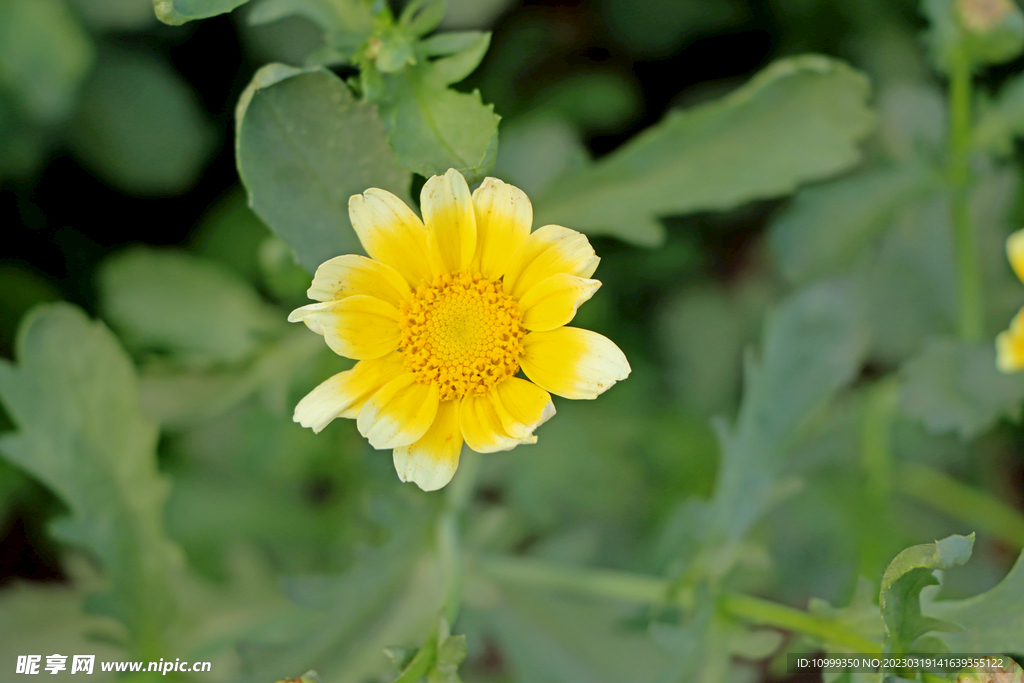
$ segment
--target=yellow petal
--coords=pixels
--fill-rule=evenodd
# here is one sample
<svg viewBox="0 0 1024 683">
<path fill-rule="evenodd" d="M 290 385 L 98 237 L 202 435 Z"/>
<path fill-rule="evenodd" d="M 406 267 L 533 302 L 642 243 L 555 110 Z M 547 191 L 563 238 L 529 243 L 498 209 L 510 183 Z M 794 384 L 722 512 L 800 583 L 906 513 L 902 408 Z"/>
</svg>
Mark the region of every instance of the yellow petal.
<svg viewBox="0 0 1024 683">
<path fill-rule="evenodd" d="M 329 347 L 339 355 L 359 360 L 379 358 L 397 349 L 400 338 L 398 322 L 400 313 L 394 306 L 378 298 L 365 295 L 354 295 L 341 300 L 311 304 L 292 311 L 288 318 L 289 322 L 303 321 L 312 330 L 324 336 Z"/>
<path fill-rule="evenodd" d="M 295 408 L 293 420 L 318 433 L 337 417 L 355 419 L 364 403 L 385 385 L 404 371 L 404 359 L 401 353 L 394 352 L 378 359 L 360 361 L 350 370 L 336 374 L 319 385 L 303 398 Z"/>
<path fill-rule="evenodd" d="M 397 448 L 415 443 L 427 432 L 437 414 L 439 401 L 436 385 L 418 383 L 412 373 L 403 373 L 385 385 L 364 404 L 357 418 L 357 428 L 375 449 Z"/>
<path fill-rule="evenodd" d="M 580 305 L 590 299 L 601 285 L 599 280 L 581 278 L 565 273 L 558 273 L 541 281 L 524 294 L 518 303 L 523 314 L 523 324 L 530 331 L 548 331 L 567 324 L 571 321 Z"/>
<path fill-rule="evenodd" d="M 311 286 L 307 291 L 308 297 L 321 302 L 337 300 L 356 295 L 367 295 L 377 297 L 397 308 L 404 300 L 410 299 L 412 293 L 408 282 L 393 268 L 380 262 L 360 255 L 350 254 L 330 259 L 317 268 Z"/>
<path fill-rule="evenodd" d="M 996 363 L 999 370 L 1004 373 L 1013 373 L 1024 369 L 1024 308 L 1012 320 L 1008 329 L 996 336 L 996 348 L 997 354 Z"/>
<path fill-rule="evenodd" d="M 505 432 L 515 438 L 526 438 L 533 434 L 534 430 L 553 416 L 556 412 L 550 394 L 531 382 L 517 377 L 511 377 L 491 389 L 491 399 Z"/>
<path fill-rule="evenodd" d="M 621 350 L 609 339 L 592 331 L 569 327 L 564 327 L 546 332 L 532 332 L 524 338 L 524 354 L 521 364 L 524 373 L 540 387 L 554 394 L 571 399 L 594 399 L 617 382 L 626 378 L 631 370 L 627 360 Z"/>
<path fill-rule="evenodd" d="M 534 286 L 554 274 L 564 273 L 588 279 L 595 271 L 600 261 L 586 237 L 580 233 L 560 226 L 550 225 L 537 229 L 525 239 L 511 256 L 505 271 L 504 292 L 516 298 L 521 297 Z"/>
<path fill-rule="evenodd" d="M 442 176 L 434 176 L 427 180 L 421 192 L 421 208 L 432 248 L 446 272 L 454 272 L 470 267 L 475 251 L 477 236 L 476 222 L 471 195 L 464 177 L 456 170 L 450 169 Z"/>
<path fill-rule="evenodd" d="M 432 279 L 434 272 L 427 232 L 422 222 L 404 202 L 389 192 L 372 187 L 360 195 L 353 195 L 349 201 L 349 212 L 351 221 L 364 248 L 370 257 L 395 269 L 414 287 Z"/>
<path fill-rule="evenodd" d="M 495 407 L 489 395 L 468 394 L 462 398 L 460 413 L 460 422 L 462 433 L 467 445 L 476 452 L 487 453 L 512 449 L 521 443 L 536 443 L 536 437 L 516 438 L 505 432 Z"/>
<path fill-rule="evenodd" d="M 440 402 L 434 420 L 427 432 L 414 444 L 393 449 L 393 458 L 396 470 L 401 481 L 415 483 L 425 491 L 434 491 L 448 484 L 457 469 L 463 442 L 459 421 L 459 400 Z"/>
<path fill-rule="evenodd" d="M 473 266 L 488 279 L 495 280 L 504 274 L 506 266 L 512 254 L 530 233 L 533 217 L 532 205 L 526 194 L 518 188 L 488 176 L 472 196 L 473 206 L 476 219 L 477 241 Z"/>
<path fill-rule="evenodd" d="M 1006 243 L 1007 254 L 1011 265 L 1018 278 L 1024 281 L 1024 230 L 1018 230 L 1009 236 Z"/>
</svg>

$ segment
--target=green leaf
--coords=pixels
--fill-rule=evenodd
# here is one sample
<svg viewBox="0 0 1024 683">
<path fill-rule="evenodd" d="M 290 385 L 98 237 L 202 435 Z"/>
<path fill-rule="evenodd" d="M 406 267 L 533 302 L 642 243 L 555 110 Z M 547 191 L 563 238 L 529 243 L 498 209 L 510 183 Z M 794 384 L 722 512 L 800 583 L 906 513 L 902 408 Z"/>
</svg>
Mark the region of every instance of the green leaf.
<svg viewBox="0 0 1024 683">
<path fill-rule="evenodd" d="M 935 432 L 956 432 L 966 441 L 986 431 L 1002 417 L 1018 421 L 1024 401 L 1024 376 L 1003 374 L 996 369 L 994 348 L 989 344 L 974 344 L 952 339 L 929 339 L 920 354 L 907 363 L 903 370 L 902 404 L 906 413 L 920 419 L 929 430 Z"/>
<path fill-rule="evenodd" d="M 1006 157 L 1012 155 L 1014 139 L 1024 134 L 1024 74 L 1017 74 L 1006 81 L 1002 86 L 995 100 L 983 107 L 972 137 L 974 144 L 977 148 Z"/>
<path fill-rule="evenodd" d="M 286 394 L 290 380 L 297 370 L 309 364 L 310 360 L 321 356 L 333 361 L 339 358 L 329 351 L 319 338 L 293 330 L 282 337 L 279 342 L 262 349 L 246 368 L 220 371 L 181 370 L 162 367 L 149 368 L 140 378 L 141 399 L 145 412 L 167 429 L 181 429 L 209 420 L 236 406 L 252 395 L 258 393 L 280 413 L 285 412 Z M 295 407 L 289 404 L 288 411 Z"/>
<path fill-rule="evenodd" d="M 346 210 L 349 197 L 372 187 L 386 189 L 407 200 L 411 176 L 395 166 L 375 106 L 357 101 L 343 82 L 327 70 L 304 71 L 274 63 L 259 70 L 238 103 L 236 149 L 239 172 L 248 191 L 251 205 L 262 220 L 294 249 L 300 264 L 311 273 L 323 262 L 337 255 L 361 251 Z"/>
<path fill-rule="evenodd" d="M 382 650 L 398 643 L 420 642 L 436 621 L 451 577 L 450 570 L 438 551 L 427 542 L 430 511 L 421 505 L 392 510 L 394 520 L 404 520 L 391 528 L 391 537 L 382 545 L 364 552 L 346 573 L 341 575 L 296 577 L 288 582 L 287 588 L 292 599 L 306 608 L 306 622 L 296 638 L 287 642 L 265 642 L 247 646 L 243 652 L 250 674 L 243 678 L 244 683 L 262 683 L 293 671 L 312 666 L 322 673 L 323 683 L 361 683 L 385 672 L 390 665 Z"/>
<path fill-rule="evenodd" d="M 109 617 L 85 614 L 82 607 L 85 597 L 102 584 L 80 557 L 73 557 L 66 568 L 75 577 L 72 584 L 18 582 L 4 587 L 0 594 L 0 628 L 5 636 L 0 642 L 0 667 L 9 672 L 16 671 L 17 656 L 31 654 L 44 655 L 40 669 L 41 674 L 48 674 L 42 667 L 46 665 L 45 655 L 55 653 L 67 655 L 67 670 L 63 674 L 70 675 L 73 654 L 95 654 L 97 660 L 92 674 L 85 679 L 93 683 L 106 683 L 115 679 L 115 674 L 102 672 L 98 661 L 123 660 L 130 655 L 113 643 L 124 638 L 124 627 Z"/>
<path fill-rule="evenodd" d="M 363 0 L 263 0 L 252 8 L 247 17 L 249 24 L 260 25 L 278 21 L 288 16 L 298 16 L 309 20 L 323 31 L 324 44 L 318 52 L 306 58 L 306 64 L 325 64 L 351 60 L 374 31 L 376 22 L 372 4 Z"/>
<path fill-rule="evenodd" d="M 58 122 L 70 113 L 79 90 L 93 62 L 94 50 L 91 40 L 62 0 L 5 0 L 0 6 L 0 90 L 6 90 L 28 117 L 45 124 Z"/>
<path fill-rule="evenodd" d="M 428 683 L 462 683 L 458 674 L 458 668 L 468 654 L 466 635 L 449 635 L 443 638 L 439 635 L 439 640 L 434 664 L 427 676 Z"/>
<path fill-rule="evenodd" d="M 70 4 L 77 9 L 85 23 L 93 29 L 119 31 L 136 31 L 147 28 L 156 22 L 152 0 L 70 0 Z"/>
<path fill-rule="evenodd" d="M 530 197 L 538 197 L 555 181 L 564 174 L 583 168 L 589 163 L 589 157 L 578 132 L 568 122 L 552 116 L 526 116 L 517 118 L 502 126 L 500 148 L 498 152 L 493 174 L 523 190 Z"/>
<path fill-rule="evenodd" d="M 62 299 L 61 293 L 43 277 L 28 269 L 12 265 L 2 265 L 0 269 L 0 289 L 4 294 L 0 301 L 0 354 L 8 357 L 12 354 L 17 327 L 23 315 L 35 305 L 42 302 L 57 301 Z"/>
<path fill-rule="evenodd" d="M 873 584 L 862 576 L 857 582 L 854 594 L 850 602 L 846 607 L 838 608 L 833 607 L 823 600 L 812 598 L 808 605 L 808 610 L 811 614 L 832 620 L 849 631 L 874 641 L 882 641 L 884 633 L 884 623 L 877 602 L 878 594 Z M 828 653 L 848 652 L 848 649 L 828 642 L 821 642 Z"/>
<path fill-rule="evenodd" d="M 237 185 L 222 199 L 211 206 L 201 220 L 190 240 L 190 247 L 204 258 L 217 261 L 227 266 L 253 283 L 260 282 L 262 275 L 259 259 L 259 251 L 264 240 L 271 235 L 270 231 L 248 206 L 244 189 Z"/>
<path fill-rule="evenodd" d="M 446 0 L 410 0 L 403 9 L 399 19 L 399 24 L 416 36 L 424 35 L 437 28 L 445 16 L 447 5 Z"/>
<path fill-rule="evenodd" d="M 207 18 L 229 12 L 249 0 L 152 0 L 157 18 L 164 23 L 172 25 L 179 25 L 193 20 Z"/>
<path fill-rule="evenodd" d="M 98 607 L 120 619 L 131 630 L 136 655 L 160 657 L 158 644 L 171 607 L 166 574 L 180 559 L 175 546 L 163 534 L 163 509 L 170 486 L 156 467 L 157 427 L 140 412 L 136 377 L 130 359 L 107 328 L 88 319 L 78 308 L 63 303 L 36 307 L 21 325 L 17 347 L 18 363 L 0 362 L 0 398 L 18 430 L 0 437 L 0 453 L 58 494 L 70 512 L 52 528 L 59 540 L 88 551 L 103 567 L 110 587 Z"/>
<path fill-rule="evenodd" d="M 71 145 L 96 172 L 123 189 L 134 192 L 169 194 L 181 192 L 195 183 L 214 146 L 215 134 L 193 92 L 177 73 L 162 61 L 144 54 L 117 50 L 104 50 L 94 71 L 89 78 L 69 131 Z"/>
<path fill-rule="evenodd" d="M 959 626 L 960 630 L 938 633 L 937 637 L 944 641 L 953 652 L 1002 653 L 1024 653 L 1024 554 L 1022 554 L 1006 577 L 997 586 L 986 592 L 968 599 L 926 602 L 924 611 L 927 615 Z"/>
<path fill-rule="evenodd" d="M 18 112 L 13 104 L 4 97 L 4 93 L 0 90 L 0 178 L 24 176 L 30 175 L 41 162 L 49 142 L 47 131 L 31 122 Z"/>
<path fill-rule="evenodd" d="M 790 194 L 799 184 L 830 176 L 853 165 L 861 157 L 856 145 L 874 126 L 874 116 L 867 106 L 869 84 L 865 76 L 840 62 L 820 56 L 810 55 L 777 61 L 733 93 L 718 101 L 671 113 L 667 117 L 591 167 L 557 182 L 535 203 L 536 224 L 556 223 L 594 234 L 610 234 L 635 244 L 653 246 L 663 241 L 663 229 L 657 219 L 661 216 L 731 208 L 748 201 Z"/>
<path fill-rule="evenodd" d="M 134 350 L 164 352 L 185 365 L 207 365 L 242 362 L 252 356 L 263 342 L 284 328 L 280 312 L 264 303 L 253 288 L 233 273 L 217 264 L 183 252 L 163 251 L 137 246 L 110 258 L 103 266 L 99 275 L 101 298 L 100 307 L 104 315 L 122 335 L 127 345 Z"/>
<path fill-rule="evenodd" d="M 847 283 L 830 282 L 805 289 L 784 302 L 767 323 L 759 361 L 748 356 L 744 376 L 744 394 L 736 422 L 731 428 L 719 427 L 723 458 L 716 489 L 711 502 L 713 518 L 711 533 L 717 532 L 734 540 L 741 539 L 781 492 L 779 476 L 784 472 L 786 447 L 804 425 L 845 385 L 855 377 L 863 360 L 867 345 L 867 333 L 854 288 Z"/>
<path fill-rule="evenodd" d="M 912 162 L 906 165 L 872 170 L 832 182 L 800 190 L 788 208 L 775 219 L 770 237 L 772 249 L 784 274 L 793 282 L 804 282 L 825 275 L 833 274 L 850 265 L 868 243 L 891 223 L 893 213 L 905 203 L 939 187 L 942 179 L 935 172 L 920 162 Z"/>
<path fill-rule="evenodd" d="M 974 534 L 966 537 L 954 535 L 934 543 L 914 546 L 903 551 L 890 563 L 882 577 L 879 600 L 885 629 L 884 649 L 886 653 L 900 654 L 913 651 L 916 642 L 920 648 L 920 638 L 933 631 L 948 631 L 955 628 L 944 621 L 923 615 L 921 607 L 921 591 L 926 587 L 940 584 L 933 571 L 962 565 L 970 558 L 974 542 Z"/>
<path fill-rule="evenodd" d="M 507 585 L 499 585 L 500 602 L 472 615 L 480 620 L 485 633 L 496 640 L 514 675 L 514 680 L 553 683 L 642 683 L 655 680 L 671 659 L 654 644 L 645 632 L 630 628 L 623 623 L 630 615 L 628 610 L 616 605 L 571 599 L 546 593 L 540 594 Z"/>
<path fill-rule="evenodd" d="M 388 140 L 400 166 L 426 177 L 443 173 L 450 168 L 458 169 L 471 184 L 481 181 L 493 167 L 497 151 L 497 128 L 500 117 L 493 112 L 493 106 L 483 104 L 478 90 L 468 94 L 458 92 L 447 87 L 463 79 L 477 67 L 489 44 L 490 34 L 484 33 L 459 52 L 432 61 L 424 58 L 396 73 L 384 73 L 368 65 L 362 72 L 363 89 L 367 99 L 379 105 L 382 119 L 388 131 Z"/>
</svg>

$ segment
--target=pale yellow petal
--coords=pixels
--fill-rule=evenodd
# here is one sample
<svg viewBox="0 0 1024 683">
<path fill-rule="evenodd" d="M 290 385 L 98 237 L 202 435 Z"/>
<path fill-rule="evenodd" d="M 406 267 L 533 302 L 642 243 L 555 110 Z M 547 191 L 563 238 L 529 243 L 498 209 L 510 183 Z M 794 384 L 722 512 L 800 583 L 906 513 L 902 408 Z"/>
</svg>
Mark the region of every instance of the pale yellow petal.
<svg viewBox="0 0 1024 683">
<path fill-rule="evenodd" d="M 309 298 L 322 302 L 337 300 L 356 295 L 367 295 L 376 297 L 396 307 L 412 296 L 410 285 L 395 269 L 383 263 L 360 255 L 350 254 L 330 259 L 317 268 L 311 287 L 306 291 Z"/>
<path fill-rule="evenodd" d="M 523 439 L 532 435 L 535 429 L 553 416 L 556 411 L 549 393 L 531 382 L 517 377 L 511 377 L 491 389 L 491 399 L 505 432 L 515 438 Z"/>
<path fill-rule="evenodd" d="M 427 432 L 437 414 L 439 401 L 436 385 L 418 383 L 412 373 L 403 373 L 385 385 L 364 404 L 357 418 L 357 428 L 375 449 L 388 449 L 407 446 L 416 442 Z"/>
<path fill-rule="evenodd" d="M 462 399 L 460 413 L 460 426 L 467 445 L 476 452 L 486 453 L 509 450 L 522 443 L 536 443 L 536 437 L 531 435 L 525 438 L 516 438 L 509 435 L 504 429 L 495 407 L 489 395 L 468 394 Z"/>
<path fill-rule="evenodd" d="M 303 321 L 310 329 L 324 336 L 329 347 L 339 355 L 359 360 L 379 358 L 397 349 L 400 338 L 398 322 L 400 313 L 394 306 L 378 298 L 365 295 L 355 295 L 341 300 L 311 304 L 292 311 L 288 318 L 289 322 Z"/>
<path fill-rule="evenodd" d="M 402 200 L 386 191 L 371 187 L 361 195 L 353 195 L 349 201 L 349 212 L 351 221 L 364 248 L 369 256 L 395 269 L 414 287 L 432 279 L 435 273 L 426 230 L 421 220 Z"/>
<path fill-rule="evenodd" d="M 601 285 L 599 280 L 581 278 L 565 273 L 558 273 L 543 280 L 534 286 L 521 297 L 519 304 L 523 317 L 523 325 L 530 331 L 548 331 L 567 324 L 572 320 L 579 306 L 590 299 Z"/>
<path fill-rule="evenodd" d="M 472 198 L 476 220 L 477 240 L 473 266 L 488 279 L 495 280 L 503 275 L 510 257 L 531 231 L 533 216 L 532 204 L 526 194 L 518 188 L 495 178 L 488 177 L 473 193 Z"/>
<path fill-rule="evenodd" d="M 319 385 L 303 398 L 295 408 L 293 420 L 318 433 L 337 417 L 355 419 L 364 403 L 385 385 L 404 371 L 404 357 L 397 351 L 377 359 L 360 361 L 350 370 L 336 374 Z"/>
<path fill-rule="evenodd" d="M 504 292 L 518 299 L 537 284 L 554 274 L 564 273 L 588 279 L 595 271 L 600 261 L 586 237 L 581 233 L 559 226 L 549 225 L 540 228 L 529 235 L 513 253 L 505 270 L 504 283 Z"/>
<path fill-rule="evenodd" d="M 434 176 L 427 180 L 421 192 L 421 208 L 433 251 L 446 272 L 454 272 L 470 267 L 475 251 L 477 238 L 477 229 L 471 194 L 464 178 L 457 170 L 451 169 L 442 176 Z"/>
<path fill-rule="evenodd" d="M 594 399 L 617 382 L 626 378 L 632 369 L 621 350 L 609 339 L 592 331 L 569 327 L 563 327 L 547 332 L 534 332 L 527 335 L 524 341 L 524 353 L 521 366 L 528 378 L 544 389 L 554 394 L 571 399 Z"/>
<path fill-rule="evenodd" d="M 434 420 L 427 432 L 414 444 L 393 449 L 393 458 L 396 470 L 401 481 L 415 483 L 425 491 L 438 490 L 450 482 L 457 468 L 463 443 L 459 419 L 459 400 L 440 402 Z"/>
<path fill-rule="evenodd" d="M 1024 281 L 1024 230 L 1018 230 L 1009 236 L 1006 243 L 1007 254 L 1010 263 L 1014 271 L 1020 280 Z"/>
<path fill-rule="evenodd" d="M 996 338 L 996 347 L 997 355 L 996 360 L 997 368 L 1004 373 L 1011 373 L 1024 370 L 1024 308 L 1011 321 L 1009 329 L 998 334 Z"/>
</svg>

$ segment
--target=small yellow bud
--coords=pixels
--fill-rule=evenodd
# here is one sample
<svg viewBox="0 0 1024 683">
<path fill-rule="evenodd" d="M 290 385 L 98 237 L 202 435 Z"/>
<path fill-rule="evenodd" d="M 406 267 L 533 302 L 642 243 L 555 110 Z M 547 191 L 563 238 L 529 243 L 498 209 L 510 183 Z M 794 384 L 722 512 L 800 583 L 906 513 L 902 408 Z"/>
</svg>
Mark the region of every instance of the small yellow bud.
<svg viewBox="0 0 1024 683">
<path fill-rule="evenodd" d="M 957 10 L 962 24 L 970 31 L 976 33 L 988 33 L 1005 19 L 1014 9 L 1013 0 L 957 0 Z"/>
</svg>

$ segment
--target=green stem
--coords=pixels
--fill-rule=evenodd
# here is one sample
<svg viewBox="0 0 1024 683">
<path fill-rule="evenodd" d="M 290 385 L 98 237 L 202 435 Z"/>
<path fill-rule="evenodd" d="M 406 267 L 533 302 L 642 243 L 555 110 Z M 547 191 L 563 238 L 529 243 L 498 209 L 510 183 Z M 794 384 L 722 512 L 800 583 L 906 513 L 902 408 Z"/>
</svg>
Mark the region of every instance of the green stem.
<svg viewBox="0 0 1024 683">
<path fill-rule="evenodd" d="M 403 671 L 392 683 L 416 683 L 425 676 L 430 667 L 434 664 L 437 652 L 437 631 L 436 626 L 430 633 L 423 644 Z"/>
<path fill-rule="evenodd" d="M 1024 514 L 983 491 L 967 485 L 944 473 L 919 464 L 905 464 L 898 470 L 897 485 L 902 492 L 951 516 L 964 521 L 977 530 L 987 533 L 1015 548 L 1024 548 Z"/>
<path fill-rule="evenodd" d="M 720 604 L 729 614 L 756 624 L 771 626 L 812 636 L 823 642 L 841 646 L 858 653 L 873 654 L 881 653 L 881 645 L 847 628 L 835 620 L 821 617 L 774 602 L 738 593 L 729 593 L 722 596 Z"/>
<path fill-rule="evenodd" d="M 983 306 L 982 287 L 975 239 L 970 208 L 970 190 L 971 178 L 970 165 L 972 112 L 972 68 L 969 58 L 963 50 L 958 50 L 952 61 L 949 94 L 950 124 L 949 153 L 949 178 L 952 190 L 951 207 L 959 297 L 959 334 L 966 341 L 979 341 L 983 334 Z"/>
<path fill-rule="evenodd" d="M 445 601 L 445 615 L 449 624 L 453 624 L 460 610 L 462 597 L 462 584 L 464 573 L 461 548 L 459 524 L 463 512 L 471 499 L 476 486 L 480 463 L 480 455 L 468 449 L 464 449 L 456 476 L 446 490 L 446 508 L 439 521 L 438 538 L 442 551 L 442 555 L 449 564 L 451 579 Z"/>
<path fill-rule="evenodd" d="M 866 476 L 866 498 L 868 503 L 858 528 L 860 573 L 865 576 L 873 576 L 887 562 L 886 550 L 878 540 L 878 529 L 890 525 L 892 517 L 893 462 L 891 444 L 892 425 L 895 418 L 899 392 L 899 384 L 893 376 L 873 384 L 865 393 L 861 419 L 860 448 L 861 464 Z"/>
<path fill-rule="evenodd" d="M 665 579 L 620 571 L 563 566 L 537 560 L 494 556 L 474 559 L 474 568 L 498 581 L 609 599 L 651 604 L 665 604 L 671 582 Z M 741 594 L 727 593 L 720 597 L 719 607 L 731 616 L 761 625 L 772 626 L 809 635 L 829 643 L 842 646 L 856 652 L 877 653 L 881 651 L 880 645 L 848 629 L 834 620 L 816 616 L 778 603 Z"/>
</svg>

